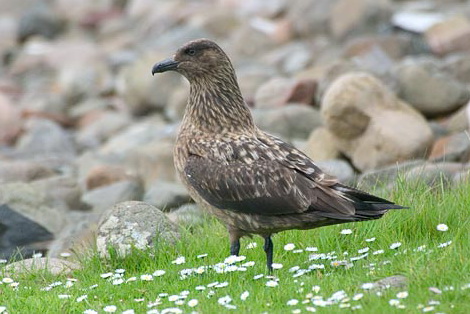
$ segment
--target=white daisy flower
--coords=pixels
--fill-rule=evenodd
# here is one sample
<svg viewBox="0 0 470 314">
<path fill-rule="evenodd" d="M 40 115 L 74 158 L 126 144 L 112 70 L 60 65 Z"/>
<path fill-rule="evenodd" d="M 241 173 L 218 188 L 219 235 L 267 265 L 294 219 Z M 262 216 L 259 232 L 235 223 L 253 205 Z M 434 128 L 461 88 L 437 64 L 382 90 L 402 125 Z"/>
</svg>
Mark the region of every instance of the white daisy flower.
<svg viewBox="0 0 470 314">
<path fill-rule="evenodd" d="M 185 262 L 185 257 L 183 256 L 179 256 L 178 258 L 173 261 L 172 260 L 172 264 L 181 265 L 179 264 L 184 264 Z"/>
<path fill-rule="evenodd" d="M 407 298 L 409 294 L 408 293 L 407 291 L 403 291 L 396 294 L 397 299 L 398 298 L 401 299 Z"/>
<path fill-rule="evenodd" d="M 279 269 L 283 268 L 283 265 L 279 263 L 272 263 L 271 265 L 273 269 Z"/>
<path fill-rule="evenodd" d="M 278 282 L 274 280 L 270 280 L 266 282 L 266 286 L 269 287 L 274 287 L 278 286 Z"/>
<path fill-rule="evenodd" d="M 113 273 L 109 272 L 108 273 L 100 274 L 100 277 L 103 278 L 108 278 L 114 275 Z"/>
<path fill-rule="evenodd" d="M 81 302 L 89 297 L 87 295 L 83 295 L 79 297 L 77 297 L 76 302 Z"/>
<path fill-rule="evenodd" d="M 296 299 L 292 299 L 288 301 L 287 300 L 287 305 L 292 306 L 294 306 L 298 304 L 300 302 Z"/>
<path fill-rule="evenodd" d="M 344 235 L 348 235 L 353 233 L 354 232 L 350 229 L 342 229 L 340 233 L 340 234 Z"/>
<path fill-rule="evenodd" d="M 188 301 L 187 305 L 190 307 L 194 307 L 198 305 L 199 301 L 196 299 L 192 299 Z"/>
<path fill-rule="evenodd" d="M 289 243 L 285 245 L 284 248 L 285 251 L 291 251 L 295 249 L 295 244 L 291 243 Z"/>
<path fill-rule="evenodd" d="M 156 270 L 153 274 L 153 276 L 158 277 L 163 275 L 167 272 L 164 270 Z"/>
<path fill-rule="evenodd" d="M 140 279 L 144 281 L 151 281 L 153 280 L 153 276 L 150 274 L 144 274 L 140 276 Z"/>
<path fill-rule="evenodd" d="M 448 231 L 449 228 L 448 227 L 446 224 L 438 224 L 436 228 L 439 231 L 443 232 Z"/>
<path fill-rule="evenodd" d="M 374 284 L 372 283 L 365 283 L 361 285 L 361 288 L 365 290 L 368 290 L 374 288 Z"/>
<path fill-rule="evenodd" d="M 402 244 L 401 242 L 394 242 L 396 243 L 392 243 L 390 246 L 390 249 L 395 249 L 399 248 Z"/>
<path fill-rule="evenodd" d="M 251 242 L 247 244 L 246 248 L 249 249 L 253 249 L 257 247 L 257 243 L 255 242 Z"/>
<path fill-rule="evenodd" d="M 221 305 L 226 305 L 232 301 L 232 299 L 229 295 L 225 295 L 227 296 L 221 297 L 218 299 L 218 303 Z"/>
<path fill-rule="evenodd" d="M 250 293 L 248 291 L 244 291 L 240 296 L 240 299 L 243 301 L 245 301 L 248 297 Z"/>
<path fill-rule="evenodd" d="M 107 305 L 109 306 L 105 306 L 103 309 L 103 311 L 108 313 L 112 313 L 116 312 L 117 308 L 116 306 L 112 305 Z"/>
</svg>

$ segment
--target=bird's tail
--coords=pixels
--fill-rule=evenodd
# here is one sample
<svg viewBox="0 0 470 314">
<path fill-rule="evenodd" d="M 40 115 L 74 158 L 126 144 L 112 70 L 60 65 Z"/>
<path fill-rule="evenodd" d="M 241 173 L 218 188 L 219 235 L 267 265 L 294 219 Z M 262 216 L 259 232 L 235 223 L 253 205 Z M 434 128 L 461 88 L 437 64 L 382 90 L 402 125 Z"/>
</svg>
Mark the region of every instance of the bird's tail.
<svg viewBox="0 0 470 314">
<path fill-rule="evenodd" d="M 393 209 L 402 209 L 408 207 L 401 206 L 382 198 L 366 193 L 356 189 L 339 184 L 337 184 L 332 187 L 336 190 L 344 194 L 347 198 L 351 200 L 355 209 L 355 214 L 351 218 L 356 221 L 377 219 L 382 217 L 388 210 Z"/>
</svg>

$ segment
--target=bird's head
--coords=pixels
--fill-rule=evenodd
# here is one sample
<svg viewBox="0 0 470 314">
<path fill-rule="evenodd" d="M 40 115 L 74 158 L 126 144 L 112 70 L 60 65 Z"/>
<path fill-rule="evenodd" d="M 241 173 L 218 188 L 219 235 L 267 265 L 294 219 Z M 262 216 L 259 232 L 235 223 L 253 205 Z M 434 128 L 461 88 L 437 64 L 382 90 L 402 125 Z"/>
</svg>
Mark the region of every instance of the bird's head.
<svg viewBox="0 0 470 314">
<path fill-rule="evenodd" d="M 233 68 L 229 59 L 222 49 L 215 43 L 207 39 L 200 39 L 191 41 L 180 47 L 172 57 L 164 60 L 155 64 L 152 69 L 152 75 L 168 71 L 175 71 L 185 76 L 190 81 L 208 75 L 222 74 L 225 72 L 233 72 Z M 224 73 L 226 75 L 232 73 Z"/>
</svg>

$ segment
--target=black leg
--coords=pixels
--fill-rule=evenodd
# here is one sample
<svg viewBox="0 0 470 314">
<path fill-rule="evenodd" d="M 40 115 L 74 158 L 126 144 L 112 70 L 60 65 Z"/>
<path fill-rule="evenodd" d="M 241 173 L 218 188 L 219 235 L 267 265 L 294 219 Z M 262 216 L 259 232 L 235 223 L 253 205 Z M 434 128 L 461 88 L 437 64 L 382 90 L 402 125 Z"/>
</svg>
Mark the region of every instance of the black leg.
<svg viewBox="0 0 470 314">
<path fill-rule="evenodd" d="M 267 267 L 269 272 L 272 272 L 273 268 L 272 269 L 273 257 L 273 243 L 271 239 L 271 236 L 266 236 L 265 239 L 264 249 L 266 253 L 267 261 Z"/>
<path fill-rule="evenodd" d="M 231 242 L 230 251 L 230 255 L 234 255 L 237 256 L 239 255 L 240 247 L 240 242 L 237 238 L 237 240 Z"/>
</svg>

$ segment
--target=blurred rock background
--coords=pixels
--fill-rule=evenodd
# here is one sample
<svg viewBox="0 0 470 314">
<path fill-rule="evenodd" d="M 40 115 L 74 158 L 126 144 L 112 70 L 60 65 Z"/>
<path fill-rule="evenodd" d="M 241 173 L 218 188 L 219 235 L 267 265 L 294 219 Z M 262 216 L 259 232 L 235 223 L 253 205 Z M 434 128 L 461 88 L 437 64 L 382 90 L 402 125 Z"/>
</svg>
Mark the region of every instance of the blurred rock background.
<svg viewBox="0 0 470 314">
<path fill-rule="evenodd" d="M 214 40 L 229 54 L 237 71 L 240 86 L 259 126 L 302 149 L 323 168 L 348 183 L 358 183 L 367 190 L 380 181 L 390 188 L 395 182 L 400 168 L 406 181 L 423 177 L 430 186 L 442 180 L 449 186 L 469 179 L 470 143 L 470 1 L 318 0 L 192 0 L 54 0 L 1 0 L 0 5 L 0 177 L 0 260 L 27 258 L 38 252 L 56 257 L 94 245 L 97 233 L 102 246 L 111 237 L 114 244 L 125 246 L 132 242 L 150 246 L 150 235 L 141 230 L 153 216 L 162 229 L 177 233 L 177 225 L 193 228 L 206 219 L 178 182 L 173 168 L 172 147 L 188 94 L 188 83 L 177 74 L 150 76 L 153 63 L 170 55 L 182 44 L 189 40 L 204 37 Z M 131 216 L 132 224 L 118 223 L 121 212 Z M 139 238 L 117 239 L 116 233 L 128 237 L 140 233 Z M 152 214 L 155 207 L 166 215 Z"/>
</svg>

